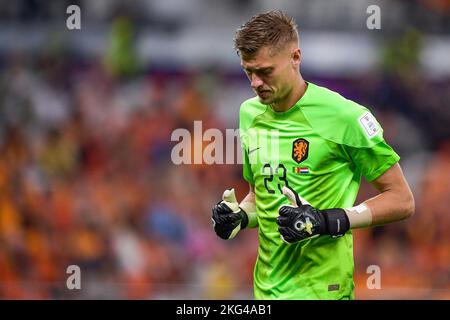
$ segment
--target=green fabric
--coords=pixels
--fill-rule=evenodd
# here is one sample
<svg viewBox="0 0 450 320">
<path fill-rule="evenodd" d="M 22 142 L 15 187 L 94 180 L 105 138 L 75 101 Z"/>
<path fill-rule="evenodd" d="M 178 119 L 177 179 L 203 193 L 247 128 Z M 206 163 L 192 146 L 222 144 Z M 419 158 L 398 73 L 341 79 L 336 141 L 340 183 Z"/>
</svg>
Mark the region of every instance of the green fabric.
<svg viewBox="0 0 450 320">
<path fill-rule="evenodd" d="M 340 238 L 334 239 L 327 235 L 291 245 L 282 242 L 276 222 L 279 206 L 289 203 L 281 192 L 281 188 L 287 184 L 318 209 L 353 207 L 363 175 L 369 182 L 377 178 L 398 161 L 399 157 L 383 139 L 383 130 L 367 109 L 323 87 L 308 83 L 308 87 L 302 98 L 288 112 L 276 113 L 268 106 L 261 104 L 257 97 L 245 101 L 240 108 L 240 133 L 243 152 L 243 178 L 255 186 L 256 200 L 259 228 L 259 243 L 258 256 L 254 272 L 254 294 L 256 299 L 338 299 L 354 297 L 354 283 L 353 240 L 351 232 Z M 293 143 L 298 139 L 305 139 L 301 144 L 309 143 L 307 157 L 293 156 Z"/>
</svg>

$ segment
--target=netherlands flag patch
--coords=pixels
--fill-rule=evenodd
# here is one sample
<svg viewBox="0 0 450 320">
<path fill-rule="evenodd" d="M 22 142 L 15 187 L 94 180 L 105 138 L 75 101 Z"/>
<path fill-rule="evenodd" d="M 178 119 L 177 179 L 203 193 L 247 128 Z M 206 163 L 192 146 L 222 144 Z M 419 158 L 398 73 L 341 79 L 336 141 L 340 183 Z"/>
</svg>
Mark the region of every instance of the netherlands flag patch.
<svg viewBox="0 0 450 320">
<path fill-rule="evenodd" d="M 307 167 L 294 167 L 294 173 L 299 174 L 306 174 L 310 173 L 309 168 Z"/>
</svg>

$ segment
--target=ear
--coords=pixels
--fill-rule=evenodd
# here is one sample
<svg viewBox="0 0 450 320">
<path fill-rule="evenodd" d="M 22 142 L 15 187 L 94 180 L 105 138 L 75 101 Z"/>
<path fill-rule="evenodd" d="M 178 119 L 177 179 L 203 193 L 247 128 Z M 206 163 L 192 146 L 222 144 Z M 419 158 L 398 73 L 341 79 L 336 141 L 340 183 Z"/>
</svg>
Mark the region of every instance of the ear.
<svg viewBox="0 0 450 320">
<path fill-rule="evenodd" d="M 292 66 L 296 68 L 299 67 L 301 60 L 301 52 L 300 48 L 297 48 L 292 52 L 291 57 Z"/>
</svg>

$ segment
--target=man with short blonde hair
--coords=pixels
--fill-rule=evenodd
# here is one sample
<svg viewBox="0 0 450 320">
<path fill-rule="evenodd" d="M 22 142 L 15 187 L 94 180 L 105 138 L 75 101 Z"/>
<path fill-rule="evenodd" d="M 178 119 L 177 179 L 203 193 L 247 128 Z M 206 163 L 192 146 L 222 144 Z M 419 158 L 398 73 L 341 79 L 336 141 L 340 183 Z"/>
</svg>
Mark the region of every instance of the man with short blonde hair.
<svg viewBox="0 0 450 320">
<path fill-rule="evenodd" d="M 352 229 L 384 224 L 408 218 L 414 211 L 414 199 L 398 163 L 400 157 L 384 140 L 381 126 L 367 108 L 345 98 L 334 92 L 304 80 L 300 72 L 301 55 L 297 27 L 292 18 L 279 11 L 270 11 L 253 17 L 236 32 L 235 47 L 241 59 L 241 64 L 257 96 L 242 103 L 240 110 L 240 131 L 244 162 L 243 177 L 249 184 L 249 194 L 238 204 L 233 189 L 225 191 L 221 201 L 213 207 L 212 217 L 215 234 L 224 239 L 232 239 L 244 228 L 258 228 L 259 242 L 258 256 L 254 272 L 254 294 L 256 299 L 354 299 L 354 273 Z M 354 207 L 362 175 L 381 193 Z M 270 148 L 272 139 L 276 139 L 277 151 Z"/>
</svg>

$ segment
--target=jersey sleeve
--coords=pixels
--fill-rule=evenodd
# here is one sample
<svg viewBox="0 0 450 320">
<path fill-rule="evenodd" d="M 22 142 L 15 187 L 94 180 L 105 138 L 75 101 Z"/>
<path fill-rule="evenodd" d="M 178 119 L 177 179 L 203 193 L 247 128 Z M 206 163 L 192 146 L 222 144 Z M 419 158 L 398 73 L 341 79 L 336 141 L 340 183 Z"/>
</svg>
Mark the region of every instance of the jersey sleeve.
<svg viewBox="0 0 450 320">
<path fill-rule="evenodd" d="M 251 115 L 246 111 L 245 102 L 240 106 L 239 125 L 239 132 L 241 144 L 242 153 L 243 177 L 246 181 L 253 185 L 254 185 L 254 181 L 253 174 L 250 163 L 248 153 L 249 147 L 249 143 L 248 138 L 249 140 L 248 130 L 252 119 Z"/>
<path fill-rule="evenodd" d="M 400 157 L 385 141 L 383 141 L 370 148 L 365 148 L 345 147 L 347 153 L 353 162 L 365 178 L 370 182 L 378 178 L 392 166 L 399 161 Z"/>
<path fill-rule="evenodd" d="M 343 141 L 343 148 L 348 159 L 358 168 L 361 173 L 369 182 L 375 180 L 385 172 L 393 165 L 399 161 L 400 157 L 386 142 L 383 137 L 383 131 L 380 125 L 373 115 L 365 107 L 363 111 L 353 113 L 347 121 L 348 127 L 347 141 Z"/>
<path fill-rule="evenodd" d="M 242 143 L 241 146 L 242 146 L 243 164 L 243 178 L 252 185 L 254 185 L 255 184 L 253 176 L 253 171 L 252 173 L 251 165 L 249 161 L 248 153 L 248 149 L 245 144 Z"/>
</svg>

